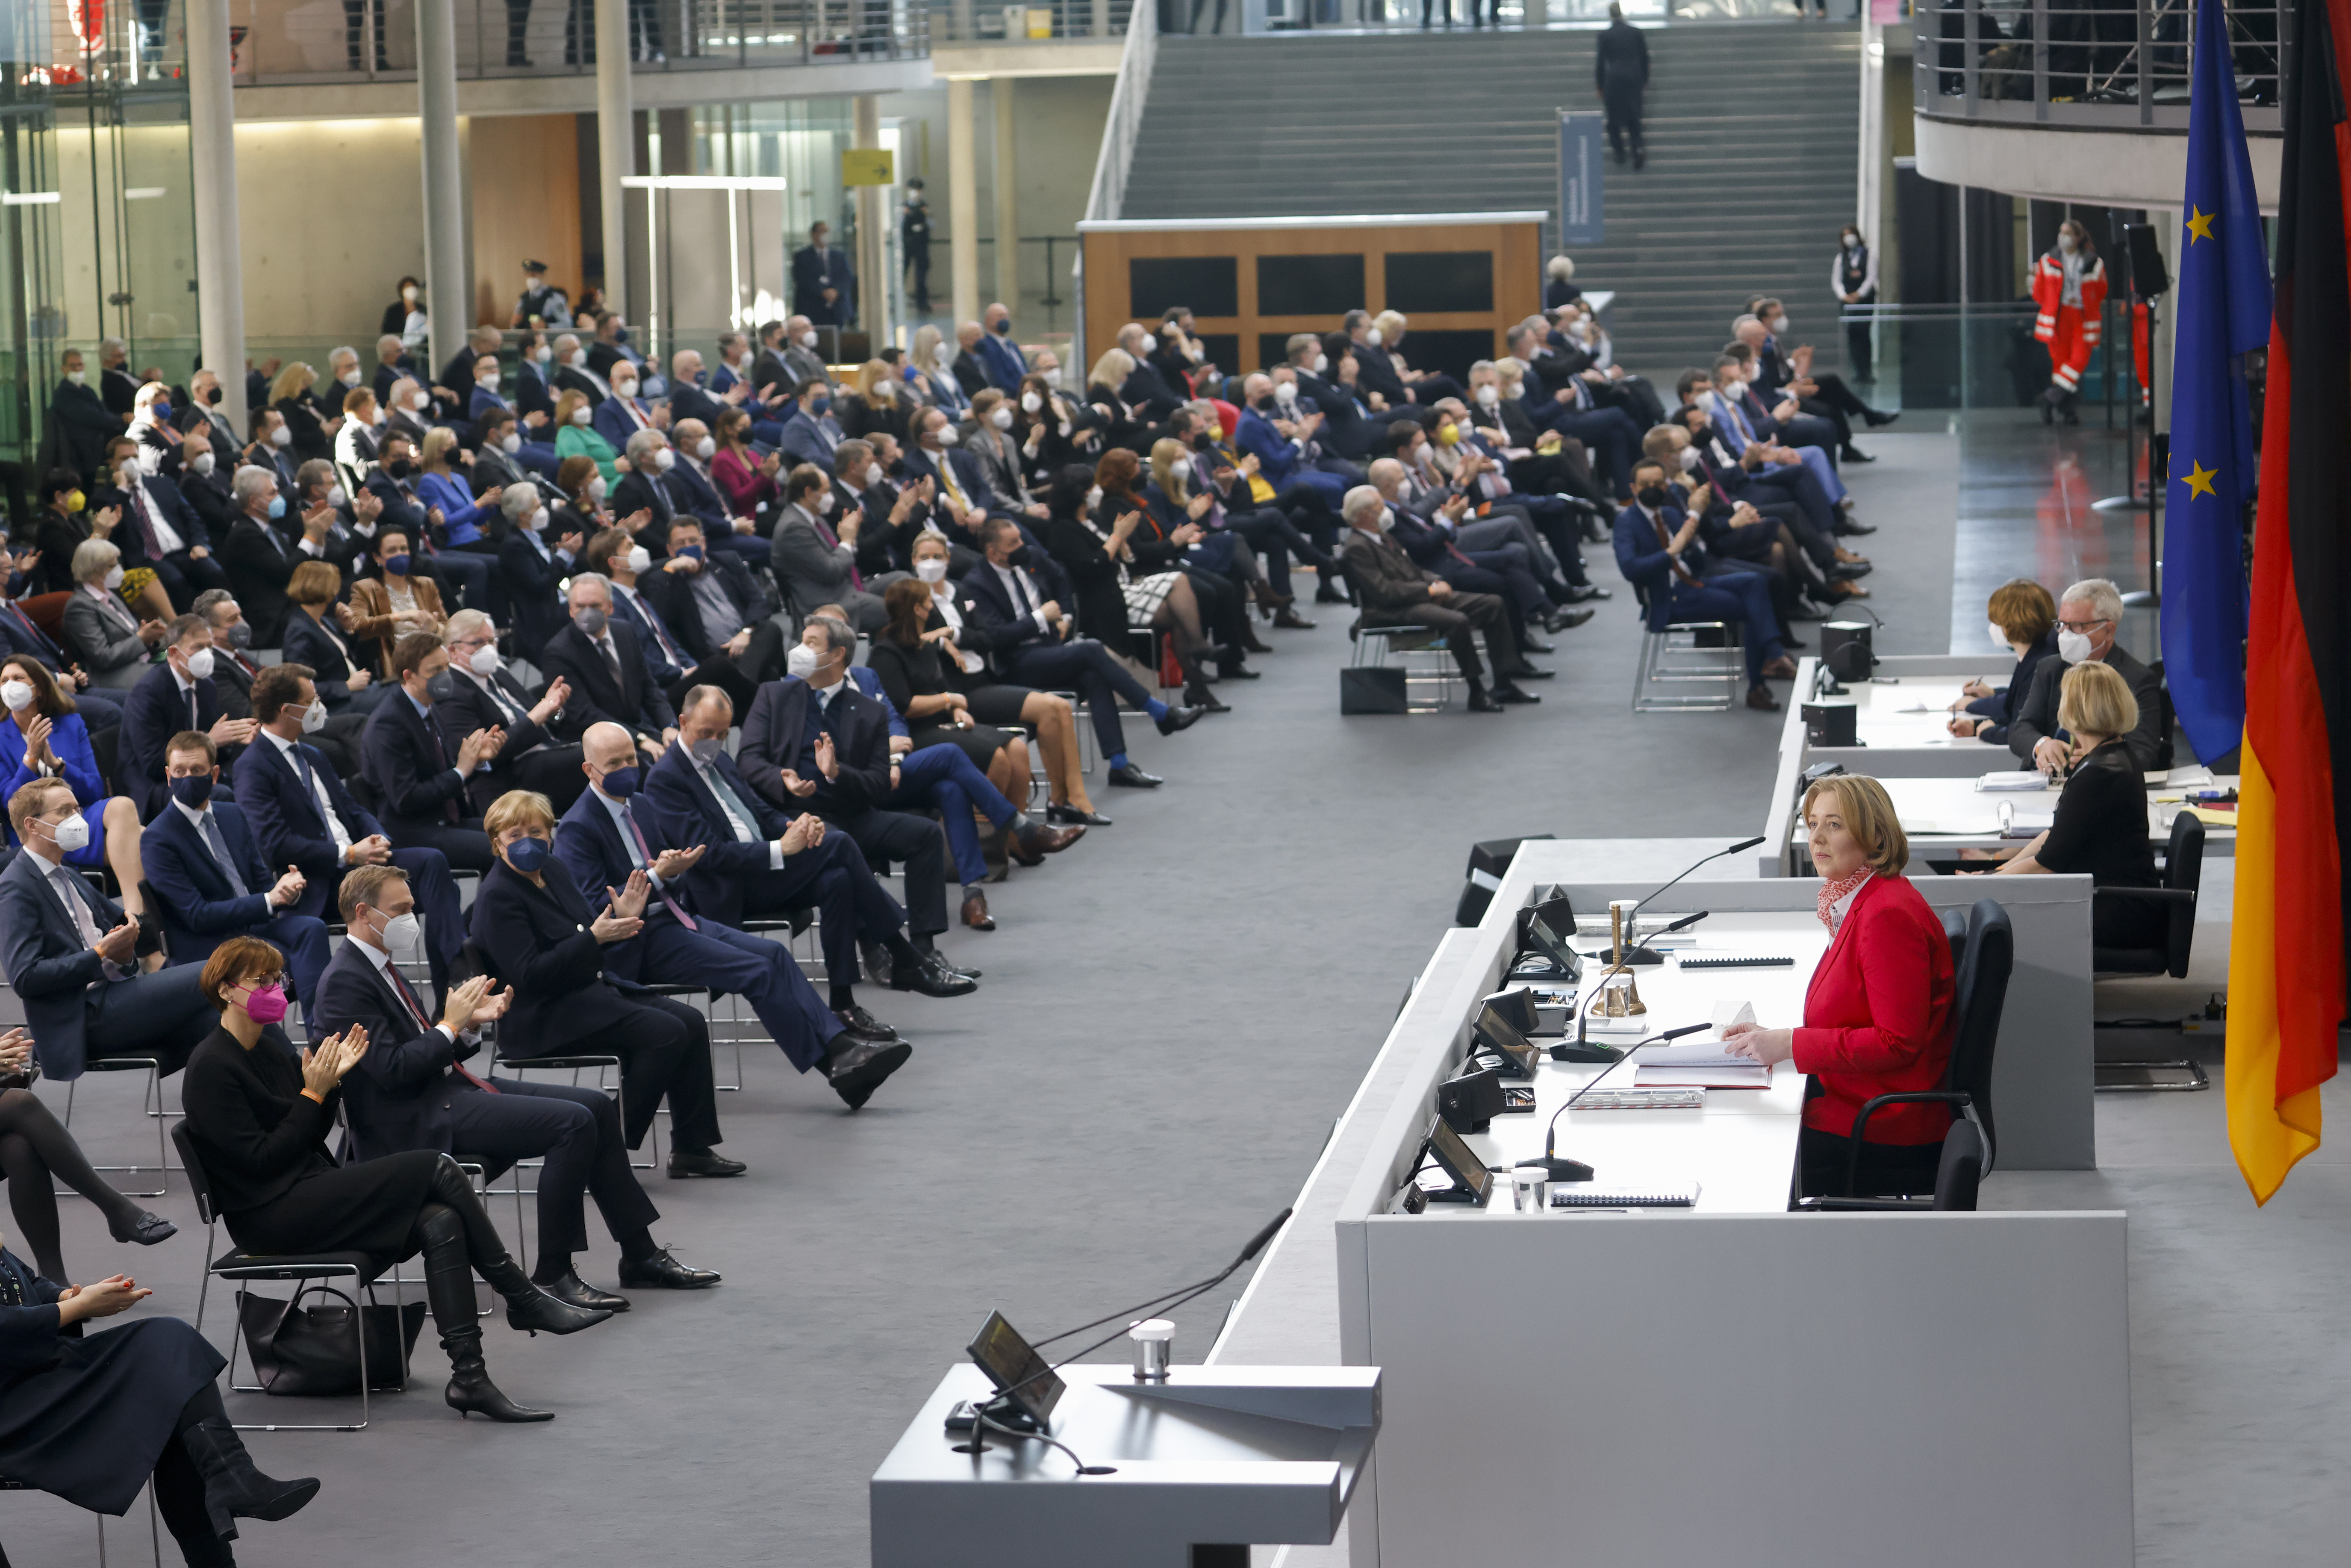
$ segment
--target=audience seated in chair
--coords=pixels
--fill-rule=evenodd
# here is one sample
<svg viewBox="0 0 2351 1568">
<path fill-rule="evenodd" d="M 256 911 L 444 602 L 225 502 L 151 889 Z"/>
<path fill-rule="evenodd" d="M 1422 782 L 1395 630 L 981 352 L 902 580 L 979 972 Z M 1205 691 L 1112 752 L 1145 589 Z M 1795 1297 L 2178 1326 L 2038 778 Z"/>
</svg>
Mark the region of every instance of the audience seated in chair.
<svg viewBox="0 0 2351 1568">
<path fill-rule="evenodd" d="M 36 779 L 61 778 L 91 805 L 82 811 L 87 843 L 65 858 L 76 869 L 110 868 L 122 893 L 122 904 L 134 921 L 146 908 L 139 893 L 141 827 L 137 807 L 127 797 L 108 794 L 80 709 L 88 698 L 70 695 L 43 664 L 21 653 L 0 660 L 0 705 L 6 712 L 0 719 L 0 761 L 11 769 L 0 799 L 10 798 Z M 12 829 L 5 841 L 17 844 Z"/>
</svg>

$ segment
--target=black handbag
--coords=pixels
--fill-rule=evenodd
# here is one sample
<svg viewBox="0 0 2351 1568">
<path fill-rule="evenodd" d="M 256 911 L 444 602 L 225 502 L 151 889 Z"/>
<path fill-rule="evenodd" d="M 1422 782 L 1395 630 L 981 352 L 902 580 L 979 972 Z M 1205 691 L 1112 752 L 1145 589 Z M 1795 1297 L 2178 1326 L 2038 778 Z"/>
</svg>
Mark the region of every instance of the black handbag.
<svg viewBox="0 0 2351 1568">
<path fill-rule="evenodd" d="M 409 1357 L 428 1309 L 425 1301 L 358 1305 L 341 1291 L 321 1283 L 301 1285 L 289 1301 L 240 1291 L 238 1298 L 240 1322 L 259 1384 L 272 1396 L 341 1396 L 360 1391 L 360 1346 L 354 1323 L 364 1326 L 369 1387 L 379 1392 L 404 1385 Z M 322 1304 L 304 1307 L 304 1297 L 316 1293 Z"/>
<path fill-rule="evenodd" d="M 1398 666 L 1344 666 L 1341 670 L 1341 711 L 1343 715 L 1398 715 L 1407 713 L 1405 671 Z"/>
</svg>

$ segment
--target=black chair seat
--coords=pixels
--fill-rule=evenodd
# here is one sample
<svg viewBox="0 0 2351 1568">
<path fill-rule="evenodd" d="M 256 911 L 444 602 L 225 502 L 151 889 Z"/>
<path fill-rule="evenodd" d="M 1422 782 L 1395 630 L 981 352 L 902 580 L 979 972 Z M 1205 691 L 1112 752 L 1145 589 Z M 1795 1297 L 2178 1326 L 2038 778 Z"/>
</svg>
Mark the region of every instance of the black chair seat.
<svg viewBox="0 0 2351 1568">
<path fill-rule="evenodd" d="M 2093 973 L 2102 976 L 2158 976 L 2167 973 L 2168 959 L 2168 951 L 2158 948 L 2115 948 L 2095 946 L 2093 955 Z"/>
<path fill-rule="evenodd" d="M 359 1285 L 372 1283 L 381 1271 L 367 1254 L 352 1252 L 282 1255 L 256 1255 L 238 1248 L 212 1260 L 207 1269 L 217 1277 L 233 1280 L 264 1280 L 294 1281 L 318 1278 L 355 1271 Z"/>
<path fill-rule="evenodd" d="M 554 1071 L 575 1070 L 620 1066 L 622 1059 L 613 1054 L 557 1055 L 521 1057 L 497 1056 L 494 1065 L 519 1070 L 542 1069 Z"/>
</svg>

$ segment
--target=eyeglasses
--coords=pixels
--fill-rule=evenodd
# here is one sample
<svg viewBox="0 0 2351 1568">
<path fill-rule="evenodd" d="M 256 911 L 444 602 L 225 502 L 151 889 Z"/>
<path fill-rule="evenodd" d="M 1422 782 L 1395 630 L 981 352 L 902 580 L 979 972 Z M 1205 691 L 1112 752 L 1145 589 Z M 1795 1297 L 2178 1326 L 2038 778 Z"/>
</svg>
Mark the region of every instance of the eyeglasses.
<svg viewBox="0 0 2351 1568">
<path fill-rule="evenodd" d="M 2085 635 L 2095 627 L 2111 623 L 2107 618 L 2097 618 L 2085 621 L 2073 621 L 2060 620 L 2057 624 L 2063 630 Z"/>
</svg>

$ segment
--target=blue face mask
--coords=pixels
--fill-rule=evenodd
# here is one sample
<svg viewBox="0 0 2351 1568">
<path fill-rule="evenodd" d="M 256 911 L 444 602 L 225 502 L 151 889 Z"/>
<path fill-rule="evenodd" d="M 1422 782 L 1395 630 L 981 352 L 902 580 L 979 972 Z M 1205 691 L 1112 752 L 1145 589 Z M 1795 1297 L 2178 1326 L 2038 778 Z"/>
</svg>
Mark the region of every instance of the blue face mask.
<svg viewBox="0 0 2351 1568">
<path fill-rule="evenodd" d="M 551 855 L 551 846 L 545 839 L 535 837 L 522 837 L 510 842 L 504 852 L 506 861 L 512 869 L 523 874 L 535 874 L 545 866 Z"/>
<path fill-rule="evenodd" d="M 679 548 L 674 553 L 683 558 L 699 560 L 705 559 L 704 547 L 697 545 L 685 545 Z"/>
<path fill-rule="evenodd" d="M 819 396 L 811 400 L 810 405 L 810 412 L 813 416 L 821 417 L 829 413 L 832 401 L 827 396 Z"/>
<path fill-rule="evenodd" d="M 168 400 L 158 398 L 151 404 L 152 418 L 159 424 L 168 420 L 172 411 Z"/>
<path fill-rule="evenodd" d="M 998 321 L 993 329 L 998 335 L 1008 335 L 1010 331 L 1009 318 Z"/>
<path fill-rule="evenodd" d="M 286 512 L 287 507 L 285 497 L 281 495 L 273 497 L 268 505 L 266 516 L 272 519 L 282 518 Z"/>
<path fill-rule="evenodd" d="M 214 788 L 214 779 L 208 775 L 176 777 L 170 781 L 171 793 L 176 800 L 193 809 L 204 807 L 208 801 Z"/>
<path fill-rule="evenodd" d="M 408 574 L 411 562 L 411 555 L 404 553 L 397 553 L 387 557 L 384 562 L 384 570 L 389 574 L 404 576 Z"/>
<path fill-rule="evenodd" d="M 616 799 L 626 799 L 637 792 L 640 779 L 640 769 L 632 765 L 613 769 L 606 773 L 601 780 L 601 788 L 606 794 Z"/>
</svg>

